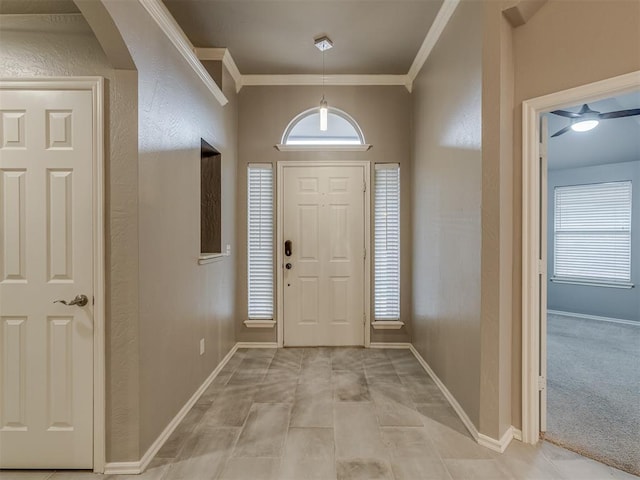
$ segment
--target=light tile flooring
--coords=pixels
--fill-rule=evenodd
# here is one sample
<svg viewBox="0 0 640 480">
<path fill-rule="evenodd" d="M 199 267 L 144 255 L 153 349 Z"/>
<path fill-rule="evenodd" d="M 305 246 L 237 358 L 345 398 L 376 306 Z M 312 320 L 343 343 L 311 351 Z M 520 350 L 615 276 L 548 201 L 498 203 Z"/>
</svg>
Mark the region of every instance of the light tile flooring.
<svg viewBox="0 0 640 480">
<path fill-rule="evenodd" d="M 310 348 L 306 349 L 240 349 L 220 373 L 141 476 L 104 476 L 83 472 L 0 471 L 0 480 L 33 480 L 136 480 L 280 479 L 284 480 L 327 479 L 341 480 L 500 479 L 633 479 L 637 478 L 546 443 L 533 447 L 514 441 L 502 456 L 476 444 L 434 383 L 408 350 L 341 348 Z"/>
</svg>

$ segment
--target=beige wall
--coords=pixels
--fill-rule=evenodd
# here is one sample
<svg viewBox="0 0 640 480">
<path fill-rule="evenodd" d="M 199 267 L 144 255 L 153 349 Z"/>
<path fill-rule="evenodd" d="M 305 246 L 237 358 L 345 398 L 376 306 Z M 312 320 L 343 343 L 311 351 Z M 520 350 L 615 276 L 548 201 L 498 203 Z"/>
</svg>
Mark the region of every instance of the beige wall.
<svg viewBox="0 0 640 480">
<path fill-rule="evenodd" d="M 413 344 L 454 396 L 477 427 L 480 415 L 481 224 L 482 149 L 481 126 L 482 78 L 482 3 L 464 0 L 458 7 L 414 84 L 413 97 L 413 167 L 412 178 L 413 278 Z"/>
<path fill-rule="evenodd" d="M 137 75 L 135 71 L 113 70 L 93 33 L 81 15 L 27 15 L 3 17 L 0 22 L 0 77 L 60 76 L 102 76 L 106 78 L 106 123 L 105 139 L 106 263 L 107 267 L 106 290 L 106 378 L 107 458 L 125 461 L 139 459 L 138 431 L 139 425 L 138 382 L 138 282 L 137 143 Z"/>
<path fill-rule="evenodd" d="M 401 317 L 408 325 L 397 331 L 372 331 L 371 341 L 407 342 L 410 338 L 411 258 L 410 253 L 411 237 L 410 233 L 411 211 L 409 207 L 411 199 L 410 148 L 410 93 L 402 86 L 383 87 L 327 87 L 325 92 L 329 105 L 343 110 L 352 115 L 362 128 L 366 141 L 374 146 L 369 151 L 348 153 L 340 152 L 278 152 L 273 145 L 280 143 L 284 131 L 291 119 L 301 112 L 318 105 L 322 92 L 320 87 L 244 87 L 239 95 L 239 120 L 238 207 L 238 278 L 236 336 L 238 341 L 276 342 L 276 329 L 247 329 L 242 322 L 247 319 L 246 208 L 246 169 L 249 162 L 267 162 L 275 164 L 279 161 L 294 160 L 361 160 L 376 163 L 399 162 L 401 167 Z"/>
<path fill-rule="evenodd" d="M 521 424 L 521 307 L 521 264 L 522 156 L 522 101 L 631 72 L 640 70 L 640 2 L 633 0 L 582 1 L 550 0 L 524 25 L 513 30 L 513 60 L 515 65 L 513 184 L 513 314 L 512 417 L 513 425 L 519 428 Z"/>
<path fill-rule="evenodd" d="M 480 405 L 479 432 L 499 440 L 511 426 L 511 378 L 512 280 L 513 259 L 512 254 L 512 206 L 513 190 L 512 186 L 513 144 L 513 76 L 512 27 L 501 13 L 505 5 L 513 5 L 512 1 L 492 1 L 483 3 L 482 94 L 482 229 L 481 318 Z"/>
<path fill-rule="evenodd" d="M 230 103 L 221 107 L 140 4 L 115 0 L 103 0 L 105 5 L 128 46 L 138 71 L 139 87 L 139 179 L 138 183 L 140 315 L 139 334 L 140 369 L 140 453 L 144 452 L 234 345 L 236 251 L 235 247 L 237 112 L 235 93 L 227 75 L 223 79 L 224 92 Z M 232 245 L 232 255 L 206 265 L 197 265 L 200 249 L 200 143 L 201 137 L 222 153 L 222 243 Z M 204 356 L 199 354 L 200 338 L 205 338 L 206 350 Z"/>
</svg>

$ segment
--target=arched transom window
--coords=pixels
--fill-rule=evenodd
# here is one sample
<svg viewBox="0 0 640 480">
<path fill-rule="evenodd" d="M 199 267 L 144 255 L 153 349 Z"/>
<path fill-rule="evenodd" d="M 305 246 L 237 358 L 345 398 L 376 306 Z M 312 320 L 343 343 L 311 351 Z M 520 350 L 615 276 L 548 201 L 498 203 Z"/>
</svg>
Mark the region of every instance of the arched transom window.
<svg viewBox="0 0 640 480">
<path fill-rule="evenodd" d="M 292 120 L 285 131 L 282 140 L 282 146 L 311 146 L 320 147 L 325 146 L 329 147 L 334 146 L 366 146 L 362 131 L 356 122 L 350 115 L 343 111 L 329 106 L 327 120 L 327 127 L 325 131 L 320 130 L 320 114 L 318 108 L 312 108 L 301 113 Z"/>
</svg>

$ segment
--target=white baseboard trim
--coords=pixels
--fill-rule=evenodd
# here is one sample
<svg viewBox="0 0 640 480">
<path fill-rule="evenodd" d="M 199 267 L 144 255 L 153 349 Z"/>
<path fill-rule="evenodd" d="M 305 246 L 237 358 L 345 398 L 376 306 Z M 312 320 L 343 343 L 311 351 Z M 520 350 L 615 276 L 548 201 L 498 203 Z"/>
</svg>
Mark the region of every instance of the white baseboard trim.
<svg viewBox="0 0 640 480">
<path fill-rule="evenodd" d="M 513 432 L 511 427 L 506 431 L 500 440 L 494 439 L 479 432 L 466 413 L 451 393 L 412 344 L 409 344 L 409 348 L 423 368 L 436 384 L 452 407 L 476 442 L 481 445 L 492 450 L 502 453 L 507 447 L 513 438 Z"/>
<path fill-rule="evenodd" d="M 514 438 L 513 433 L 513 427 L 509 427 L 505 432 L 502 437 L 498 440 L 478 432 L 478 444 L 485 447 L 497 452 L 502 453 L 504 452 Z"/>
<path fill-rule="evenodd" d="M 522 433 L 521 429 L 518 429 L 512 426 L 513 438 L 514 439 L 520 441 L 522 441 Z"/>
<path fill-rule="evenodd" d="M 410 344 L 402 342 L 371 342 L 369 348 L 384 349 L 410 349 Z"/>
<path fill-rule="evenodd" d="M 584 319 L 602 321 L 611 323 L 615 323 L 635 326 L 640 327 L 640 322 L 637 322 L 630 320 L 613 318 L 609 317 L 599 316 L 577 313 L 560 311 L 548 309 L 547 312 L 549 314 L 565 316 Z"/>
<path fill-rule="evenodd" d="M 139 461 L 129 462 L 110 462 L 105 465 L 104 474 L 142 474 L 151 461 L 180 423 L 195 404 L 200 397 L 210 385 L 218 374 L 227 363 L 239 347 L 236 343 L 213 371 L 165 428 L 148 449 Z"/>
<path fill-rule="evenodd" d="M 243 348 L 278 348 L 278 346 L 277 342 L 240 342 L 236 343 L 236 349 Z"/>
<path fill-rule="evenodd" d="M 461 420 L 469 432 L 477 442 L 479 438 L 479 432 L 466 413 L 444 384 L 438 377 L 421 355 L 411 343 L 410 345 L 410 350 L 424 369 L 436 384 Z"/>
<path fill-rule="evenodd" d="M 110 462 L 105 464 L 104 475 L 136 475 L 142 473 L 141 465 L 141 461 L 134 461 L 132 462 Z"/>
</svg>

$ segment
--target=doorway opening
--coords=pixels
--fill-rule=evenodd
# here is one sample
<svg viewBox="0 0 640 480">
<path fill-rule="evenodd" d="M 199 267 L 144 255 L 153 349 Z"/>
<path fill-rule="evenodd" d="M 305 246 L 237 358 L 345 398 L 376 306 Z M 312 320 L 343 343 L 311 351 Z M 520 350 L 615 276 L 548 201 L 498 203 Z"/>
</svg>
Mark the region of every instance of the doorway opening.
<svg viewBox="0 0 640 480">
<path fill-rule="evenodd" d="M 545 114 L 548 122 L 547 203 L 547 316 L 546 341 L 547 417 L 542 429 L 547 440 L 631 473 L 640 473 L 640 406 L 638 392 L 632 386 L 640 383 L 640 290 L 632 287 L 639 281 L 640 243 L 631 241 L 640 226 L 640 196 L 633 194 L 633 186 L 640 186 L 640 122 L 634 113 L 640 114 L 640 91 L 588 103 L 588 109 L 605 113 L 596 128 L 582 132 L 569 131 L 559 135 L 571 120 L 558 114 L 581 111 L 584 105 L 575 105 L 554 113 Z"/>
<path fill-rule="evenodd" d="M 637 141 L 640 125 L 639 116 L 600 118 L 600 124 L 593 132 L 575 133 L 570 127 L 579 120 L 567 114 L 578 114 L 586 103 L 589 109 L 600 112 L 629 111 L 640 108 L 638 88 L 639 71 L 631 74 L 524 102 L 523 110 L 523 440 L 529 444 L 544 438 L 613 466 L 636 474 L 640 473 L 640 444 L 637 433 L 640 423 L 640 407 L 633 386 L 639 383 L 637 346 L 640 333 L 639 304 L 637 298 L 638 268 L 633 268 L 640 252 L 634 254 L 631 239 L 638 220 L 632 216 L 633 184 L 640 183 L 640 146 Z"/>
</svg>

